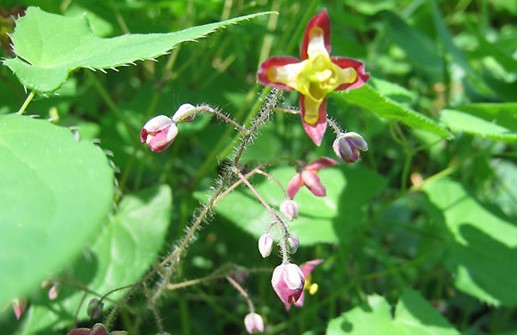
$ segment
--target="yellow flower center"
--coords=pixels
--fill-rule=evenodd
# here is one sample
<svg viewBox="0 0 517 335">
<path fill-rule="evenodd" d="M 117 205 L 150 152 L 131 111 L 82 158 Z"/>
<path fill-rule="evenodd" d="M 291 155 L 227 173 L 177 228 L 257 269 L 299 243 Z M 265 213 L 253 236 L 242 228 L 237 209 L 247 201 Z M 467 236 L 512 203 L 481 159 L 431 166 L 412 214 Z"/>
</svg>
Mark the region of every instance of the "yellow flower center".
<svg viewBox="0 0 517 335">
<path fill-rule="evenodd" d="M 278 67 L 273 67 L 268 74 L 268 79 L 274 82 L 279 82 L 296 90 L 305 96 L 305 121 L 309 124 L 315 124 L 318 120 L 318 113 L 319 107 L 328 93 L 333 91 L 342 84 L 353 83 L 357 77 L 357 73 L 354 68 L 341 68 L 337 65 L 333 63 L 325 47 L 324 38 L 324 31 L 316 26 L 310 33 L 310 38 L 307 52 L 308 58 L 301 62 Z"/>
</svg>

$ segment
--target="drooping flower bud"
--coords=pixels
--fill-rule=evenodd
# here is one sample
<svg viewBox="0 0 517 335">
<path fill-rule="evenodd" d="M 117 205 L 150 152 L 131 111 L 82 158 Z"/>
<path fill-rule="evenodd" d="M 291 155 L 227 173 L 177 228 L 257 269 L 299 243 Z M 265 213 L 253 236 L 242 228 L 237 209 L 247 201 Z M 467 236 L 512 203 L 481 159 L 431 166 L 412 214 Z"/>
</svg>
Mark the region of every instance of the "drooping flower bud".
<svg viewBox="0 0 517 335">
<path fill-rule="evenodd" d="M 296 202 L 290 199 L 285 199 L 280 205 L 280 210 L 283 215 L 290 221 L 292 221 L 298 217 L 298 207 Z"/>
<path fill-rule="evenodd" d="M 368 144 L 360 134 L 353 132 L 348 132 L 346 133 L 340 133 L 337 137 L 333 144 L 333 149 L 336 155 L 341 159 L 346 162 L 351 163 L 357 162 L 360 158 L 360 151 L 368 151 Z"/>
<path fill-rule="evenodd" d="M 263 319 L 259 314 L 255 313 L 250 313 L 245 316 L 245 317 L 244 321 L 246 329 L 249 334 L 262 333 L 264 330 L 264 324 Z"/>
<path fill-rule="evenodd" d="M 98 319 L 102 314 L 103 308 L 103 302 L 98 299 L 94 298 L 89 301 L 87 309 L 87 314 L 90 318 L 94 319 Z"/>
<path fill-rule="evenodd" d="M 273 246 L 273 239 L 271 235 L 271 234 L 267 232 L 260 236 L 258 243 L 258 248 L 263 258 L 267 257 L 271 254 Z"/>
<path fill-rule="evenodd" d="M 300 297 L 303 291 L 305 280 L 304 276 L 300 269 L 296 264 L 288 263 L 283 263 L 274 269 L 271 282 L 274 290 L 287 309 L 289 309 L 291 304 L 295 303 Z"/>
<path fill-rule="evenodd" d="M 299 239 L 297 236 L 297 235 L 291 233 L 288 238 L 288 243 L 290 251 L 293 255 L 297 251 L 300 243 Z"/>
<path fill-rule="evenodd" d="M 144 126 L 141 131 L 140 135 L 140 139 L 142 143 L 146 143 L 149 148 L 154 152 L 159 152 L 165 150 L 174 140 L 178 134 L 178 130 L 175 122 L 172 121 L 172 119 L 164 115 L 159 115 L 149 120 Z"/>
<path fill-rule="evenodd" d="M 192 105 L 188 103 L 184 104 L 182 104 L 173 115 L 172 118 L 173 122 L 188 122 L 193 121 L 196 115 L 196 108 Z"/>
<path fill-rule="evenodd" d="M 13 301 L 12 306 L 14 312 L 17 320 L 19 320 L 21 317 L 27 305 L 27 301 L 24 299 L 18 299 L 18 298 Z"/>
<path fill-rule="evenodd" d="M 58 297 L 60 288 L 60 286 L 58 282 L 53 282 L 51 287 L 50 288 L 48 292 L 48 296 L 50 300 L 54 300 Z"/>
</svg>

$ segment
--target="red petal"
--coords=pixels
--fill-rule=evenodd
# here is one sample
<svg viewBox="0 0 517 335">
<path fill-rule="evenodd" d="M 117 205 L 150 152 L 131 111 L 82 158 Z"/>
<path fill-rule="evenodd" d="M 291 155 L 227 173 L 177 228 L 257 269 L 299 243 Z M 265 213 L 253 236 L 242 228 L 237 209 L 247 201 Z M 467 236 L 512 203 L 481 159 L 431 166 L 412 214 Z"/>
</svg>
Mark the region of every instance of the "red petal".
<svg viewBox="0 0 517 335">
<path fill-rule="evenodd" d="M 326 157 L 322 157 L 308 164 L 305 168 L 305 170 L 310 170 L 316 172 L 317 172 L 323 168 L 336 165 L 337 163 L 336 161 L 330 158 Z"/>
<path fill-rule="evenodd" d="M 258 80 L 260 83 L 264 85 L 276 87 L 283 90 L 294 90 L 291 88 L 283 84 L 270 81 L 268 74 L 272 67 L 277 67 L 300 62 L 300 60 L 295 57 L 286 57 L 280 56 L 282 57 L 272 57 L 263 62 L 259 67 L 257 74 Z"/>
<path fill-rule="evenodd" d="M 292 177 L 287 186 L 287 191 L 290 199 L 292 200 L 300 188 L 303 184 L 300 173 L 298 173 L 293 177 Z"/>
<path fill-rule="evenodd" d="M 313 125 L 308 124 L 304 121 L 305 111 L 305 96 L 300 94 L 300 105 L 302 122 L 304 129 L 307 134 L 313 141 L 317 146 L 320 146 L 326 129 L 327 124 L 326 105 L 326 99 L 320 104 L 318 112 L 318 121 Z"/>
<path fill-rule="evenodd" d="M 364 85 L 370 77 L 369 73 L 365 73 L 364 64 L 357 60 L 349 58 L 341 57 L 331 57 L 331 61 L 335 64 L 342 68 L 354 68 L 357 73 L 357 79 L 352 83 L 342 84 L 334 90 L 338 90 L 353 89 L 358 88 Z"/>
<path fill-rule="evenodd" d="M 307 25 L 304 35 L 303 39 L 300 53 L 301 55 L 301 59 L 304 60 L 308 58 L 307 52 L 310 34 L 310 32 L 313 28 L 317 27 L 323 30 L 324 34 L 324 42 L 328 53 L 330 54 L 331 50 L 330 39 L 330 24 L 328 14 L 326 8 L 312 18 Z"/>
<path fill-rule="evenodd" d="M 310 170 L 304 170 L 301 175 L 302 175 L 303 182 L 304 184 L 315 196 L 322 197 L 326 196 L 326 190 L 320 179 L 315 172 L 314 172 Z"/>
</svg>

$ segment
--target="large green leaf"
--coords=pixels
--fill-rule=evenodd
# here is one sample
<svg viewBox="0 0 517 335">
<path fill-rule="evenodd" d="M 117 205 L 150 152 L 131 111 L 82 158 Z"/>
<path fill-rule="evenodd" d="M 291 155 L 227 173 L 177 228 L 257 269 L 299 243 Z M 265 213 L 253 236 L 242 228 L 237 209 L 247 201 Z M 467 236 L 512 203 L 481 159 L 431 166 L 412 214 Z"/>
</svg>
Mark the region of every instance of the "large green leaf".
<svg viewBox="0 0 517 335">
<path fill-rule="evenodd" d="M 86 303 L 83 303 L 78 315 L 79 319 L 87 319 L 86 308 L 88 300 L 96 296 L 90 294 L 86 294 L 76 288 L 79 282 L 93 292 L 104 294 L 113 289 L 136 283 L 149 268 L 155 260 L 164 242 L 170 220 L 172 204 L 171 189 L 167 186 L 161 186 L 134 194 L 125 196 L 120 204 L 119 210 L 106 226 L 90 250 L 81 257 L 67 275 L 63 276 L 65 282 L 72 282 L 75 287 L 69 287 L 63 283 L 59 298 L 52 302 L 43 297 L 33 302 L 25 326 L 24 333 L 29 334 L 45 331 L 46 335 L 71 324 L 83 298 L 86 297 Z M 125 289 L 109 296 L 109 298 L 115 300 L 128 291 Z"/>
<path fill-rule="evenodd" d="M 28 7 L 25 17 L 18 18 L 15 31 L 12 35 L 12 41 L 17 57 L 4 60 L 4 64 L 8 66 L 16 75 L 22 84 L 29 89 L 42 93 L 54 91 L 64 83 L 71 71 L 81 68 L 96 69 L 112 69 L 138 61 L 155 58 L 173 49 L 177 44 L 198 39 L 220 28 L 267 13 L 253 14 L 221 22 L 189 28 L 179 32 L 156 34 L 129 34 L 112 38 L 100 38 L 93 33 L 85 16 L 66 17 L 54 14 L 47 13 L 36 7 Z"/>
<path fill-rule="evenodd" d="M 297 234 L 303 246 L 322 242 L 333 243 L 350 238 L 353 234 L 363 223 L 365 219 L 364 205 L 386 186 L 386 181 L 383 177 L 370 170 L 361 167 L 355 168 L 346 167 L 344 171 L 334 168 L 323 169 L 319 172 L 319 176 L 327 191 L 327 197 L 317 198 L 304 187 L 299 191 L 295 198 L 299 208 L 299 218 L 290 224 L 291 231 Z M 256 237 L 262 235 L 271 220 L 271 216 L 254 196 L 246 189 L 241 189 L 231 193 L 216 206 L 216 211 L 226 217 L 233 223 Z M 285 198 L 285 196 L 277 184 L 272 181 L 265 181 L 256 185 L 257 191 L 276 209 Z M 281 167 L 270 172 L 282 185 L 286 186 L 289 180 L 296 172 L 293 168 Z"/>
<path fill-rule="evenodd" d="M 517 305 L 517 283 L 514 279 L 517 275 L 517 270 L 514 263 L 517 258 L 517 228 L 514 224 L 499 217 L 491 212 L 474 198 L 458 183 L 448 179 L 445 179 L 427 184 L 424 189 L 433 204 L 443 212 L 445 223 L 450 232 L 452 237 L 448 246 L 446 264 L 454 273 L 454 280 L 457 288 L 486 302 L 497 305 L 502 304 L 512 306 Z"/>
<path fill-rule="evenodd" d="M 330 321 L 327 328 L 326 335 L 341 335 L 345 334 L 362 335 L 382 334 L 383 335 L 399 335 L 403 334 L 418 335 L 459 335 L 460 333 L 449 324 L 447 320 L 426 301 L 418 292 L 411 290 L 406 290 L 397 304 L 394 317 L 392 319 L 391 307 L 382 296 L 375 295 L 369 296 L 366 303 L 362 306 L 357 307 L 337 318 Z"/>
<path fill-rule="evenodd" d="M 38 120 L 15 115 L 0 116 L 0 228 L 0 288 L 0 306 L 17 296 L 21 297 L 27 294 L 44 279 L 72 261 L 100 228 L 112 207 L 113 187 L 113 173 L 103 152 L 92 144 L 84 141 L 78 142 L 68 129 L 56 126 L 45 120 Z"/>
<path fill-rule="evenodd" d="M 436 134 L 444 138 L 449 136 L 447 129 L 442 125 L 422 114 L 418 113 L 389 97 L 382 94 L 378 91 L 377 86 L 387 87 L 382 80 L 371 79 L 369 84 L 350 91 L 342 91 L 335 94 L 335 97 L 345 102 L 359 106 L 372 112 L 383 118 L 399 121 L 411 127 L 428 131 Z M 397 86 L 391 83 L 390 87 Z M 392 88 L 388 91 L 393 92 Z"/>
<path fill-rule="evenodd" d="M 446 109 L 441 111 L 440 119 L 443 123 L 447 124 L 452 131 L 457 132 L 463 132 L 495 140 L 510 142 L 517 142 L 517 131 L 508 128 L 467 113 L 454 110 Z"/>
</svg>

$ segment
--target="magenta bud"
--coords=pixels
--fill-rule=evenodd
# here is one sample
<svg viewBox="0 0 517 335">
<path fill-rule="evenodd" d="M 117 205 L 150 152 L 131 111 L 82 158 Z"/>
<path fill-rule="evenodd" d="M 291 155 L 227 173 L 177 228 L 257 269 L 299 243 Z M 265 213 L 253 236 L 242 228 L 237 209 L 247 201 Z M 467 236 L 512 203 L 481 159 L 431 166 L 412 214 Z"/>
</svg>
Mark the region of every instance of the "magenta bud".
<svg viewBox="0 0 517 335">
<path fill-rule="evenodd" d="M 294 254 L 298 249 L 300 242 L 298 237 L 297 236 L 297 235 L 291 233 L 288 238 L 288 243 L 290 251 Z"/>
<path fill-rule="evenodd" d="M 154 152 L 159 152 L 165 150 L 174 140 L 178 134 L 178 130 L 175 122 L 172 121 L 172 119 L 164 115 L 159 115 L 149 120 L 144 126 L 141 131 L 140 135 L 140 139 L 142 143 L 146 143 L 149 148 Z"/>
<path fill-rule="evenodd" d="M 304 276 L 300 269 L 297 265 L 290 263 L 283 263 L 274 269 L 271 282 L 274 290 L 287 309 L 289 309 L 291 304 L 295 303 L 299 299 L 302 294 L 305 282 Z"/>
<path fill-rule="evenodd" d="M 280 212 L 290 221 L 292 221 L 298 217 L 298 207 L 296 202 L 290 199 L 285 199 L 280 205 Z"/>
<path fill-rule="evenodd" d="M 267 232 L 260 236 L 258 243 L 258 247 L 259 251 L 263 258 L 267 257 L 271 254 L 273 246 L 273 239 L 271 235 L 271 234 Z"/>
<path fill-rule="evenodd" d="M 89 301 L 87 309 L 87 314 L 90 318 L 94 319 L 98 319 L 102 314 L 103 308 L 103 302 L 98 299 L 94 298 Z"/>
<path fill-rule="evenodd" d="M 172 121 L 177 123 L 178 122 L 188 122 L 193 121 L 195 117 L 197 112 L 195 107 L 193 105 L 186 103 L 187 104 L 182 104 L 173 115 L 172 117 Z"/>
<path fill-rule="evenodd" d="M 357 133 L 353 132 L 348 132 L 346 133 L 340 133 L 337 137 L 333 144 L 333 149 L 336 155 L 341 159 L 346 162 L 351 163 L 357 162 L 360 158 L 360 151 L 368 151 L 368 145 L 362 136 Z"/>
<path fill-rule="evenodd" d="M 264 324 L 263 319 L 259 314 L 255 313 L 250 313 L 245 316 L 245 317 L 244 321 L 246 329 L 249 334 L 262 333 L 264 330 Z"/>
</svg>

